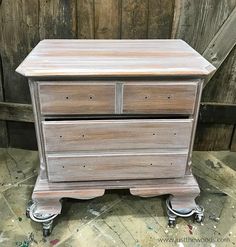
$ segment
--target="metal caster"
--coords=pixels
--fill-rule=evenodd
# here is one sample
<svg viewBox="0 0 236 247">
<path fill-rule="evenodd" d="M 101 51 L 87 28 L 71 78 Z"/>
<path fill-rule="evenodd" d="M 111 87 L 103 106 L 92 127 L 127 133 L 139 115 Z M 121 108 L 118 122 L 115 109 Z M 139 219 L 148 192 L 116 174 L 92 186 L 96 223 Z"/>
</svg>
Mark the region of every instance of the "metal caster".
<svg viewBox="0 0 236 247">
<path fill-rule="evenodd" d="M 197 205 L 196 211 L 194 215 L 194 221 L 198 223 L 199 223 L 203 222 L 204 218 L 204 209 L 202 207 L 198 206 Z"/>
<path fill-rule="evenodd" d="M 170 220 L 169 218 L 168 222 L 168 226 L 171 228 L 175 228 L 176 224 L 176 220 Z"/>
<path fill-rule="evenodd" d="M 196 208 L 189 210 L 191 211 L 185 212 L 179 212 L 174 210 L 171 206 L 171 202 L 169 198 L 166 201 L 167 212 L 168 216 L 168 223 L 169 227 L 175 227 L 176 223 L 176 217 L 189 217 L 193 215 L 194 215 L 194 221 L 200 223 L 203 221 L 204 217 L 204 209 L 198 205 L 197 204 Z"/>
<path fill-rule="evenodd" d="M 51 233 L 52 232 L 53 220 L 57 215 L 58 214 L 37 213 L 39 212 L 35 211 L 37 210 L 37 203 L 35 202 L 30 202 L 28 206 L 27 207 L 26 212 L 26 216 L 30 218 L 34 221 L 40 223 L 42 223 L 43 229 L 43 235 L 44 237 L 48 237 Z"/>
<path fill-rule="evenodd" d="M 176 218 L 177 218 L 175 214 L 174 214 L 168 209 L 167 208 L 168 221 L 168 225 L 170 228 L 174 228 L 176 225 Z"/>
<path fill-rule="evenodd" d="M 204 216 L 199 214 L 195 214 L 194 217 L 194 221 L 198 223 L 199 223 L 203 222 L 204 218 Z"/>
<path fill-rule="evenodd" d="M 26 209 L 26 213 L 25 214 L 27 218 L 30 218 L 30 208 L 33 204 L 34 202 L 31 200 L 30 200 L 27 205 Z"/>
<path fill-rule="evenodd" d="M 47 237 L 50 236 L 51 232 L 49 229 L 43 229 L 43 237 Z"/>
<path fill-rule="evenodd" d="M 46 237 L 50 236 L 51 232 L 52 232 L 53 220 L 49 221 L 42 223 L 43 227 L 43 236 Z"/>
</svg>

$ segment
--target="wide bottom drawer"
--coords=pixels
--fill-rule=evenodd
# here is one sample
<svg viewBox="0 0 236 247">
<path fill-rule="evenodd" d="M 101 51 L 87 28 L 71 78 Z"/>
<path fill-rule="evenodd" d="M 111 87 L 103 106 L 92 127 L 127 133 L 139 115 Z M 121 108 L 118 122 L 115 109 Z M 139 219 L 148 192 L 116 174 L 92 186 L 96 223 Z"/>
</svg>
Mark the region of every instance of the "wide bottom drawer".
<svg viewBox="0 0 236 247">
<path fill-rule="evenodd" d="M 134 152 L 104 153 L 65 154 L 49 154 L 47 157 L 47 163 L 49 179 L 51 182 L 72 181 L 110 180 L 135 179 L 169 178 L 175 178 L 184 176 L 187 159 L 187 152 L 169 153 L 161 153 L 135 150 Z"/>
</svg>

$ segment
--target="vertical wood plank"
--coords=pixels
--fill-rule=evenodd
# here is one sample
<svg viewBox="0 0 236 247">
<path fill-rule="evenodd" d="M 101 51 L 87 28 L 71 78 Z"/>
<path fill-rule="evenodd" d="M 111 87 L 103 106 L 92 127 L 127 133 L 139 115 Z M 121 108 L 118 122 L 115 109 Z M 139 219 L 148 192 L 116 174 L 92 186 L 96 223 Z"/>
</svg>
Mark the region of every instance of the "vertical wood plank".
<svg viewBox="0 0 236 247">
<path fill-rule="evenodd" d="M 202 151 L 207 150 L 211 151 L 212 150 L 228 150 L 230 146 L 231 137 L 233 129 L 233 125 L 213 124 L 198 124 L 198 127 L 196 133 L 194 149 L 196 150 L 200 150 Z"/>
<path fill-rule="evenodd" d="M 214 102 L 227 103 L 231 104 L 236 103 L 236 47 L 234 47 L 222 65 L 216 72 L 211 80 L 206 86 L 203 92 L 202 99 L 202 101 L 209 102 Z"/>
<path fill-rule="evenodd" d="M 175 0 L 175 14 L 172 33 L 172 38 L 182 38 L 199 52 L 202 54 L 214 36 L 234 9 L 236 2 L 235 0 L 216 1 L 214 0 L 195 0 L 191 1 L 187 0 Z M 198 126 L 195 142 L 194 149 L 203 150 L 211 150 L 228 149 L 232 134 L 233 126 L 229 125 L 208 125 L 202 124 Z M 213 97 L 211 98 L 211 94 L 210 92 L 209 97 L 204 99 L 204 94 L 203 99 L 207 101 L 212 101 L 222 103 L 226 102 L 222 98 L 224 98 L 223 94 L 221 100 Z M 221 90 L 225 81 L 223 79 L 219 90 Z M 215 90 L 217 84 L 213 83 L 212 89 Z M 210 85 L 215 79 L 214 79 L 208 84 Z M 215 93 L 219 93 L 218 89 Z"/>
<path fill-rule="evenodd" d="M 1 30 L 0 33 L 0 51 L 2 58 L 3 81 L 5 101 L 24 103 L 31 103 L 27 79 L 21 76 L 15 72 L 16 67 L 21 63 L 31 50 L 39 41 L 38 28 L 38 0 L 25 0 L 17 1 L 5 0 L 1 1 L 0 10 Z M 7 124 L 9 145 L 14 147 L 14 142 L 22 143 L 25 140 L 33 140 L 35 136 L 34 132 L 29 130 L 28 125 L 30 125 L 32 130 L 34 124 L 16 123 L 13 127 L 10 122 Z M 11 135 L 14 131 L 15 135 Z"/>
<path fill-rule="evenodd" d="M 119 39 L 121 35 L 120 30 L 121 30 L 120 26 L 121 16 L 121 1 L 119 0 L 95 0 L 95 38 L 98 39 Z"/>
<path fill-rule="evenodd" d="M 235 152 L 236 152 L 236 124 L 234 127 L 234 131 L 233 131 L 231 144 L 230 151 Z"/>
<path fill-rule="evenodd" d="M 78 28 L 77 32 L 78 34 L 78 38 L 85 39 L 93 39 L 94 37 L 94 24 L 95 20 L 94 13 L 94 1 L 92 0 L 77 0 L 77 18 Z"/>
<path fill-rule="evenodd" d="M 234 104 L 236 103 L 236 48 L 235 46 L 229 55 L 222 65 L 217 71 L 210 81 L 206 86 L 203 92 L 202 101 L 209 102 L 214 102 Z M 197 149 L 206 150 L 211 150 L 230 149 L 230 142 L 232 138 L 234 125 L 213 125 L 202 125 L 197 132 L 202 138 L 205 134 L 206 139 L 197 139 L 195 143 Z"/>
<path fill-rule="evenodd" d="M 38 43 L 39 39 L 38 34 L 38 0 L 28 0 L 16 1 L 6 0 L 2 1 L 0 9 L 1 26 L 0 39 L 0 47 L 3 67 L 5 100 L 7 101 L 23 103 L 30 103 L 30 97 L 28 84 L 26 79 L 15 72 L 15 69 L 22 61 L 28 54 L 34 46 Z"/>
<path fill-rule="evenodd" d="M 121 38 L 126 39 L 143 39 L 147 38 L 147 33 L 148 33 L 147 29 L 148 25 L 148 0 L 122 0 L 122 17 Z"/>
<path fill-rule="evenodd" d="M 183 39 L 199 52 L 202 53 L 210 42 L 216 33 L 235 7 L 236 1 L 234 0 L 217 1 L 213 0 L 191 0 L 193 1 L 185 0 L 176 0 L 175 8 L 178 16 L 175 16 L 175 21 L 173 29 L 172 38 L 179 38 Z"/>
<path fill-rule="evenodd" d="M 39 13 L 40 13 L 39 18 L 39 29 L 40 39 L 51 38 L 76 38 L 76 31 L 77 27 L 76 16 L 76 0 L 55 0 L 51 1 L 45 0 L 40 0 L 39 3 L 40 3 L 39 8 L 40 8 Z"/>
<path fill-rule="evenodd" d="M 7 147 L 8 145 L 8 141 L 7 128 L 6 121 L 0 121 L 0 147 Z M 2 64 L 1 53 L 0 55 L 0 102 L 3 101 L 4 101 L 3 84 L 3 75 Z M 0 24 L 1 26 L 1 21 Z"/>
<path fill-rule="evenodd" d="M 37 144 L 35 130 L 34 124 L 30 123 L 19 122 L 9 121 L 8 124 L 9 142 L 11 147 L 27 149 L 33 150 L 37 150 L 38 149 Z"/>
<path fill-rule="evenodd" d="M 161 39 L 170 38 L 171 36 L 172 25 L 174 13 L 174 0 L 149 0 L 149 6 L 148 27 L 148 38 L 151 39 Z"/>
</svg>

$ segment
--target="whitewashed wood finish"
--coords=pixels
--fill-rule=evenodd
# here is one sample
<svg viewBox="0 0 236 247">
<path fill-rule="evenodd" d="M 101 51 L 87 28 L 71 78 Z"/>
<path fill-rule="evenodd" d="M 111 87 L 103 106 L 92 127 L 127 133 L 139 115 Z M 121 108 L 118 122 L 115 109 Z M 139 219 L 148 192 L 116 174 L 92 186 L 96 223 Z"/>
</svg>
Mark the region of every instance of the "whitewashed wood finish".
<svg viewBox="0 0 236 247">
<path fill-rule="evenodd" d="M 191 114 L 193 113 L 198 83 L 198 80 L 194 80 L 150 81 L 146 81 L 142 80 L 138 81 L 133 81 L 121 80 L 116 83 L 116 80 L 98 81 L 88 81 L 78 80 L 76 81 L 56 81 L 52 82 L 48 81 L 38 82 L 41 111 L 42 115 L 65 115 L 98 114 L 169 114 Z"/>
<path fill-rule="evenodd" d="M 107 120 L 57 121 L 43 121 L 42 123 L 44 134 L 46 152 L 52 152 L 94 150 L 109 150 L 132 149 L 150 149 L 155 148 L 159 149 L 170 148 L 188 148 L 189 146 L 192 126 L 192 119 L 132 119 L 128 120 Z"/>
<path fill-rule="evenodd" d="M 164 195 L 170 194 L 174 196 L 174 202 L 172 199 L 173 207 L 177 206 L 178 209 L 189 207 L 194 209 L 195 205 L 194 200 L 200 193 L 199 187 L 192 174 L 183 177 L 170 179 L 171 178 L 163 179 L 138 179 L 126 180 L 92 181 L 68 182 L 60 182 L 56 183 L 50 182 L 46 179 L 41 179 L 39 176 L 36 182 L 32 198 L 38 202 L 39 202 L 38 209 L 39 212 L 49 212 L 53 214 L 57 214 L 61 213 L 61 207 L 59 204 L 60 199 L 65 197 L 69 198 L 86 199 L 102 196 L 106 189 L 130 189 L 131 194 L 138 196 L 146 197 Z"/>
<path fill-rule="evenodd" d="M 115 114 L 115 84 L 113 83 L 108 84 L 104 83 L 97 84 L 91 83 L 79 83 L 79 82 L 75 84 L 57 83 L 52 84 L 42 83 L 39 84 L 39 94 L 41 110 L 42 114 L 52 114 L 50 115 L 63 114 L 67 115 L 70 114 Z"/>
<path fill-rule="evenodd" d="M 176 153 L 174 152 L 170 153 L 146 152 L 142 150 L 134 150 L 134 151 L 119 153 L 105 153 L 73 154 L 75 155 L 67 154 L 62 154 L 48 155 L 47 160 L 49 179 L 51 182 L 72 181 L 84 181 L 107 180 L 143 179 L 184 177 L 187 160 L 187 150 L 183 153 Z"/>
<path fill-rule="evenodd" d="M 130 114 L 138 113 L 140 114 L 144 113 L 148 114 L 192 114 L 194 110 L 194 106 L 196 95 L 197 87 L 197 83 L 187 83 L 189 84 L 179 82 L 179 83 L 154 84 L 147 82 L 142 84 L 139 83 L 135 84 L 124 84 L 123 93 L 124 91 L 123 102 L 123 113 Z"/>
<path fill-rule="evenodd" d="M 57 40 L 44 40 L 39 43 L 16 70 L 19 73 L 28 77 L 78 76 L 93 76 L 98 77 L 121 76 L 175 76 L 179 75 L 196 76 L 204 76 L 216 70 L 212 65 L 186 43 L 181 40 L 90 40 Z"/>
<path fill-rule="evenodd" d="M 174 195 L 171 201 L 173 209 L 178 210 L 186 209 L 190 210 L 196 207 L 194 199 L 198 196 L 200 190 L 187 165 L 190 161 L 198 110 L 202 87 L 202 77 L 204 78 L 216 69 L 183 41 L 179 40 L 43 40 L 16 70 L 32 80 L 32 99 L 37 107 L 35 112 L 39 132 L 37 137 L 41 147 L 40 159 L 46 159 L 47 169 L 41 165 L 40 174 L 36 183 L 32 198 L 38 203 L 37 212 L 48 212 L 57 214 L 61 212 L 60 199 L 66 197 L 81 199 L 88 199 L 103 195 L 106 189 L 128 188 L 133 195 L 147 197 L 166 194 Z M 86 85 L 95 90 L 95 98 L 99 100 L 93 105 L 88 104 L 88 88 L 82 89 L 81 85 Z M 67 93 L 74 99 L 70 103 L 62 97 L 68 97 Z M 103 90 L 97 86 L 108 86 Z M 98 117 L 104 120 L 94 120 Z M 177 114 L 181 114 L 177 120 Z"/>
</svg>

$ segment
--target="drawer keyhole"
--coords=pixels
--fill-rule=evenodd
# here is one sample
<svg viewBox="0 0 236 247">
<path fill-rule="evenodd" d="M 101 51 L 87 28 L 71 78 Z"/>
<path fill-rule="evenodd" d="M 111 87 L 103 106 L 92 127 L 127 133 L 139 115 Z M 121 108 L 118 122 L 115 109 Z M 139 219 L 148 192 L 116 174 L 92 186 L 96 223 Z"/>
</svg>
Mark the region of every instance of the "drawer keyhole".
<svg viewBox="0 0 236 247">
<path fill-rule="evenodd" d="M 66 97 L 67 101 L 69 98 L 67 95 Z"/>
</svg>

